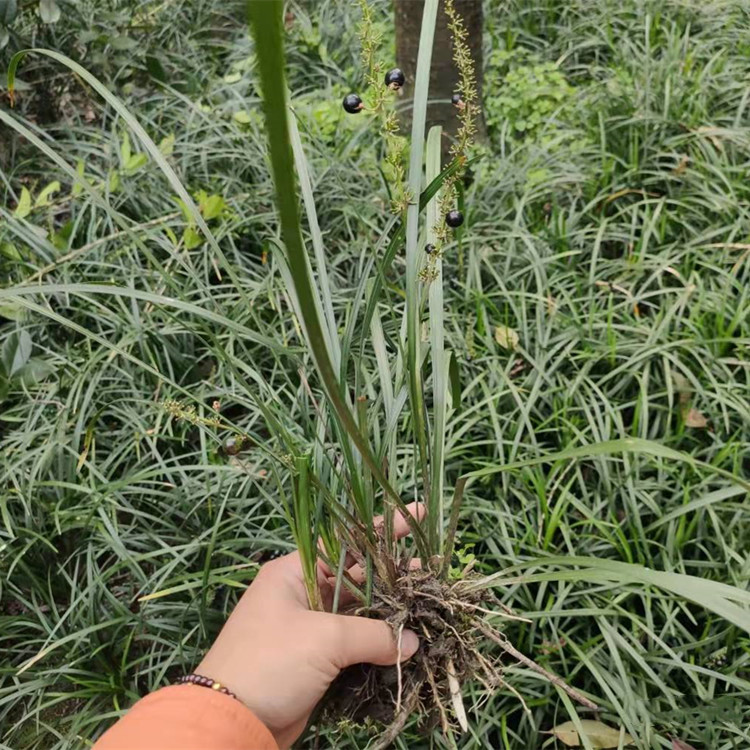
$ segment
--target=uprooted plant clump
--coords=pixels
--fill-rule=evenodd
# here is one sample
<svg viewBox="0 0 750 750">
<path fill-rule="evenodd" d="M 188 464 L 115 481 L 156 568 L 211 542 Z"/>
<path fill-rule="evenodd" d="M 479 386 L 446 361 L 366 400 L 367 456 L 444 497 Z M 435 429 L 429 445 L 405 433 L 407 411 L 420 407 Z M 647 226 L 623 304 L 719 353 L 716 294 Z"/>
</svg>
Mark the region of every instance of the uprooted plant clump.
<svg viewBox="0 0 750 750">
<path fill-rule="evenodd" d="M 424 126 L 429 89 L 430 53 L 439 4 L 436 0 L 426 1 L 414 89 L 408 184 L 404 184 L 406 152 L 392 107 L 393 91 L 390 66 L 377 60 L 378 39 L 367 0 L 359 0 L 363 18 L 360 29 L 367 91 L 345 97 L 342 107 L 351 116 L 380 114 L 395 211 L 402 226 L 390 236 L 384 231 L 382 268 L 367 287 L 361 330 L 372 330 L 382 397 L 373 400 L 363 390 L 350 405 L 344 395 L 352 391 L 345 379 L 336 311 L 324 308 L 329 292 L 314 285 L 296 206 L 293 159 L 306 182 L 308 172 L 300 148 L 292 148 L 284 89 L 280 4 L 250 3 L 285 252 L 281 257 L 298 314 L 304 322 L 310 351 L 324 387 L 330 412 L 318 407 L 314 447 L 298 445 L 286 430 L 278 430 L 279 439 L 294 457 L 293 491 L 284 506 L 300 553 L 311 610 L 323 608 L 318 580 L 322 562 L 329 573 L 337 568 L 334 612 L 344 584 L 360 603 L 345 613 L 379 619 L 390 624 L 398 644 L 406 627 L 420 636 L 420 649 L 408 662 L 387 668 L 363 665 L 345 671 L 330 689 L 321 707 L 323 723 L 376 721 L 385 727 L 375 747 L 386 748 L 415 714 L 426 731 L 438 726 L 448 735 L 454 724 L 469 729 L 461 695 L 463 684 L 478 679 L 491 691 L 505 685 L 501 660 L 509 657 L 540 673 L 586 705 L 596 707 L 516 649 L 501 629 L 491 626 L 489 617 L 521 620 L 495 600 L 470 567 L 450 571 L 466 476 L 457 479 L 449 511 L 444 505 L 448 402 L 456 406 L 450 389 L 443 312 L 443 261 L 464 221 L 460 196 L 476 125 L 478 99 L 466 28 L 452 0 L 443 3 L 453 41 L 459 127 L 450 150 L 452 162 L 442 169 L 442 128 L 431 127 L 425 142 Z M 380 313 L 385 272 L 404 242 L 405 264 L 403 321 L 393 340 L 399 341 L 396 367 L 391 371 Z M 398 512 L 409 527 L 422 567 L 416 569 L 409 554 L 399 554 L 393 540 L 401 537 L 392 524 Z M 407 478 L 420 486 L 425 517 L 412 516 L 396 487 Z M 429 369 L 423 367 L 423 314 L 429 316 Z M 415 446 L 416 463 L 399 468 L 400 447 Z M 350 557 L 366 580 L 363 588 L 343 568 Z M 383 535 L 373 515 L 381 490 L 384 513 Z M 316 256 L 321 287 L 327 285 L 323 249 Z M 480 648 L 489 642 L 500 648 L 500 658 L 489 659 Z M 329 435 L 341 449 L 341 458 L 332 461 L 327 441 Z M 319 226 L 310 201 L 305 201 L 311 226 Z M 383 406 L 389 429 L 374 417 Z M 409 397 L 398 406 L 394 394 L 404 392 Z M 411 431 L 407 436 L 399 432 L 402 425 Z"/>
<path fill-rule="evenodd" d="M 411 558 L 405 554 L 395 566 L 397 575 L 394 585 L 375 575 L 373 582 L 372 605 L 354 609 L 350 614 L 386 620 L 393 629 L 397 644 L 404 629 L 411 629 L 420 636 L 420 649 L 411 659 L 396 666 L 382 667 L 369 664 L 355 665 L 345 670 L 333 684 L 323 703 L 323 716 L 330 723 L 345 721 L 359 723 L 376 722 L 385 728 L 374 748 L 386 748 L 402 730 L 411 714 L 420 717 L 420 729 L 427 732 L 438 726 L 448 735 L 456 723 L 465 731 L 467 721 L 462 699 L 462 685 L 476 679 L 489 690 L 505 687 L 516 692 L 503 678 L 502 661 L 503 655 L 532 669 L 563 689 L 572 697 L 589 708 L 596 709 L 596 705 L 517 650 L 500 630 L 489 624 L 489 618 L 526 621 L 501 604 L 488 589 L 477 585 L 478 578 L 465 569 L 456 579 L 446 579 L 428 570 L 413 567 Z M 501 648 L 501 657 L 489 658 L 479 648 L 488 640 Z"/>
</svg>

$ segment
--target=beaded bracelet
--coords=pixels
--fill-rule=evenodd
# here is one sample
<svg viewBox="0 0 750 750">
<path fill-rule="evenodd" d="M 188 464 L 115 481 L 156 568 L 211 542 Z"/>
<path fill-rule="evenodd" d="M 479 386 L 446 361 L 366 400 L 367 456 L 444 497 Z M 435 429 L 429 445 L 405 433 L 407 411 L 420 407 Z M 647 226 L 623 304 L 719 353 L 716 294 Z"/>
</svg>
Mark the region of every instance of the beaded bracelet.
<svg viewBox="0 0 750 750">
<path fill-rule="evenodd" d="M 180 677 L 176 682 L 176 684 L 194 684 L 194 685 L 206 687 L 229 696 L 235 699 L 238 697 L 226 687 L 219 682 L 213 680 L 207 677 L 195 674 L 190 674 Z"/>
</svg>

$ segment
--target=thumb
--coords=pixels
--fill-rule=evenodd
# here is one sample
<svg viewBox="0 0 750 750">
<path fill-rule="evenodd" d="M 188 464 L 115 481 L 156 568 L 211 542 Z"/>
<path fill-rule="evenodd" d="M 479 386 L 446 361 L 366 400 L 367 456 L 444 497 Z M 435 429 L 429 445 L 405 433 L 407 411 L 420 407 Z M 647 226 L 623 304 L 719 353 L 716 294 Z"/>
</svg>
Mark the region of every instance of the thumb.
<svg viewBox="0 0 750 750">
<path fill-rule="evenodd" d="M 383 621 L 354 616 L 329 615 L 337 620 L 338 637 L 334 661 L 340 669 L 359 663 L 371 663 L 383 666 L 396 664 L 399 659 L 399 646 L 397 635 L 389 625 Z M 401 661 L 411 658 L 419 648 L 419 639 L 413 631 L 404 629 L 400 637 L 400 653 Z"/>
</svg>

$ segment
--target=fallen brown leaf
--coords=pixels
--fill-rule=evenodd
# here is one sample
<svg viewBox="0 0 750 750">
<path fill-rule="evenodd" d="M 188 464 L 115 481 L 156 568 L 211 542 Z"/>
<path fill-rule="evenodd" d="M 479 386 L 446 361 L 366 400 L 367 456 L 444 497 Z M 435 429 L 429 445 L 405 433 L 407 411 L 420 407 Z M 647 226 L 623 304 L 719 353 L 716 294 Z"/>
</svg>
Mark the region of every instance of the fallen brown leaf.
<svg viewBox="0 0 750 750">
<path fill-rule="evenodd" d="M 679 163 L 677 165 L 672 171 L 672 173 L 679 176 L 685 172 L 690 162 L 690 158 L 687 154 L 683 154 L 680 159 Z"/>
<path fill-rule="evenodd" d="M 684 412 L 684 422 L 687 427 L 699 429 L 705 429 L 708 425 L 708 420 L 699 410 L 693 407 L 691 407 Z"/>
</svg>

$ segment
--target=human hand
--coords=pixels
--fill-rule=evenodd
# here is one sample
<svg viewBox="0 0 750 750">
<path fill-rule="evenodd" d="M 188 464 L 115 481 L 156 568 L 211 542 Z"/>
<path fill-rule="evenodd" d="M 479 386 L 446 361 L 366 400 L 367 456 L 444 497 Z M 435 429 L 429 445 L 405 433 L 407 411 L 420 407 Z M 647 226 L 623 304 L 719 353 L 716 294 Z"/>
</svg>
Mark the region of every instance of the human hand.
<svg viewBox="0 0 750 750">
<path fill-rule="evenodd" d="M 269 728 L 281 750 L 288 748 L 303 731 L 314 708 L 341 670 L 351 665 L 364 662 L 385 666 L 398 663 L 399 646 L 389 625 L 382 621 L 352 616 L 313 611 L 309 609 L 299 553 L 295 552 L 264 565 L 236 607 L 216 640 L 196 671 L 226 686 Z M 317 568 L 323 601 L 331 602 L 335 579 L 322 561 Z M 403 629 L 400 640 L 400 656 L 402 661 L 412 657 L 419 647 L 417 634 Z M 407 535 L 409 530 L 406 520 L 396 513 L 393 533 L 399 538 Z M 419 505 L 409 505 L 409 511 L 417 518 Z M 359 571 L 352 570 L 352 575 L 356 580 Z"/>
</svg>

